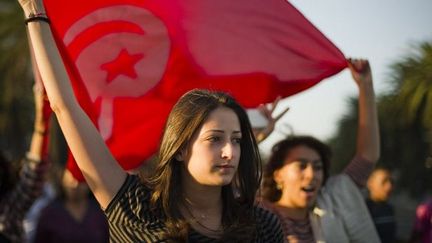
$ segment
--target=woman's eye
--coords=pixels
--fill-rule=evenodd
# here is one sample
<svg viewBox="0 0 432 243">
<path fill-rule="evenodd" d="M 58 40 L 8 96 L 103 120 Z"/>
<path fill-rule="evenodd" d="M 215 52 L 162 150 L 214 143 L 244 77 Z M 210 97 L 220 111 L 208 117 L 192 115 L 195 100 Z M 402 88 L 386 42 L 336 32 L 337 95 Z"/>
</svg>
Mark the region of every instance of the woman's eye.
<svg viewBox="0 0 432 243">
<path fill-rule="evenodd" d="M 216 142 L 220 141 L 220 137 L 210 137 L 209 136 L 208 141 L 212 142 Z"/>
<path fill-rule="evenodd" d="M 299 161 L 294 161 L 293 163 L 292 161 L 292 166 L 293 166 L 297 169 L 302 170 L 306 168 L 305 164 Z"/>
<path fill-rule="evenodd" d="M 240 144 L 242 140 L 242 138 L 233 138 L 233 142 L 237 144 Z"/>
<path fill-rule="evenodd" d="M 299 165 L 302 170 L 306 169 L 308 165 L 308 163 L 304 162 L 300 162 L 300 165 Z"/>
</svg>

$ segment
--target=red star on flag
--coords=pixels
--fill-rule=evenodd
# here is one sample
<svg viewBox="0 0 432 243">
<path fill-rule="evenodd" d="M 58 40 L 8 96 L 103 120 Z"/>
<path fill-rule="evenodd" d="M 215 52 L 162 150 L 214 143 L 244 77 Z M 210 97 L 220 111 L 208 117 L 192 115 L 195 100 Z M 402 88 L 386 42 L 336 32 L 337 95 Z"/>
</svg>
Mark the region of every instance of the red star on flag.
<svg viewBox="0 0 432 243">
<path fill-rule="evenodd" d="M 133 79 L 137 79 L 137 74 L 135 70 L 135 65 L 145 56 L 142 54 L 130 54 L 127 50 L 123 48 L 115 59 L 111 61 L 101 65 L 101 69 L 105 70 L 107 73 L 107 77 L 106 79 L 107 83 L 111 83 L 116 77 L 120 75 L 124 75 L 129 77 Z"/>
</svg>

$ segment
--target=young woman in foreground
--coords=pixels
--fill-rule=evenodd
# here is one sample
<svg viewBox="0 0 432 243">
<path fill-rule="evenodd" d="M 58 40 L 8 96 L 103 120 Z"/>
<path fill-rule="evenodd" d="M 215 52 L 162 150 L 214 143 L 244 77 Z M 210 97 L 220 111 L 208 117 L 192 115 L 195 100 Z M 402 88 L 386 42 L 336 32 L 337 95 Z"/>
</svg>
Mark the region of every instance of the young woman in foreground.
<svg viewBox="0 0 432 243">
<path fill-rule="evenodd" d="M 379 136 L 377 116 L 371 71 L 368 61 L 364 60 L 353 60 L 349 59 L 348 62 L 351 73 L 359 88 L 359 110 L 356 154 L 343 173 L 329 178 L 330 156 L 330 149 L 324 144 L 313 137 L 305 136 L 294 136 L 281 141 L 274 146 L 268 163 L 266 167 L 264 182 L 264 196 L 267 202 L 264 203 L 280 217 L 287 242 L 376 242 L 380 242 L 363 198 L 358 187 L 363 187 L 379 156 Z"/>
<path fill-rule="evenodd" d="M 174 107 L 168 119 L 161 143 L 158 159 L 159 163 L 154 176 L 141 182 L 137 177 L 127 175 L 112 156 L 94 125 L 79 106 L 73 94 L 69 79 L 52 36 L 41 0 L 19 0 L 27 19 L 29 35 L 38 66 L 51 104 L 70 148 L 93 193 L 108 217 L 112 242 L 164 242 L 168 241 L 183 242 L 280 242 L 284 240 L 278 219 L 269 212 L 254 206 L 254 198 L 260 183 L 260 157 L 246 113 L 231 97 L 226 94 L 195 90 L 184 95 Z"/>
</svg>

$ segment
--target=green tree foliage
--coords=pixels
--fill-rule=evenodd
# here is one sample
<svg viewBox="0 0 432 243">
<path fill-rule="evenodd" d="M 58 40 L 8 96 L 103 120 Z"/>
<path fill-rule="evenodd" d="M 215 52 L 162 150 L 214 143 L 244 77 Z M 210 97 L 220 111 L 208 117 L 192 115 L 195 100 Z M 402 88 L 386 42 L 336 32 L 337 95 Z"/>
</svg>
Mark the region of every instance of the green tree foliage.
<svg viewBox="0 0 432 243">
<path fill-rule="evenodd" d="M 414 157 L 402 157 L 406 162 L 406 166 L 401 168 L 405 170 L 401 177 L 401 183 L 412 183 L 412 191 L 423 191 L 432 187 L 432 166 L 431 162 L 432 158 L 432 42 L 426 42 L 418 45 L 413 53 L 403 58 L 392 66 L 393 75 L 391 81 L 394 86 L 393 109 L 398 122 L 397 126 L 401 132 L 406 134 L 405 140 L 399 142 L 407 144 L 406 150 L 413 150 L 409 152 Z M 418 143 L 413 144 L 409 144 L 410 140 L 418 140 Z"/>
<path fill-rule="evenodd" d="M 393 75 L 391 80 L 394 86 L 394 92 L 397 93 L 395 100 L 400 108 L 398 111 L 401 116 L 401 122 L 408 124 L 413 124 L 420 121 L 425 128 L 432 128 L 432 43 L 422 43 L 416 48 L 416 52 L 404 58 L 392 66 Z"/>
</svg>

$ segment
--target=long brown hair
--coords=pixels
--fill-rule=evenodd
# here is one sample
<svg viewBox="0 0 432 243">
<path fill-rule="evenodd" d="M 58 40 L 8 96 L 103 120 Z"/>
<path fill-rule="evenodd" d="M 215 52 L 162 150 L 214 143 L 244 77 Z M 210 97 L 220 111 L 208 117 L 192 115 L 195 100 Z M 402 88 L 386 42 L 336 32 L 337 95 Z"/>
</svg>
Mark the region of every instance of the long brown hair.
<svg viewBox="0 0 432 243">
<path fill-rule="evenodd" d="M 313 137 L 309 136 L 291 136 L 275 144 L 272 149 L 272 153 L 266 165 L 264 173 L 264 177 L 262 194 L 265 199 L 271 202 L 275 202 L 279 200 L 282 194 L 281 190 L 278 189 L 275 181 L 273 176 L 275 171 L 281 168 L 285 165 L 285 160 L 291 150 L 296 147 L 301 146 L 305 146 L 316 151 L 319 155 L 323 163 L 323 167 L 324 179 L 322 184 L 323 186 L 329 175 L 329 171 L 331 156 L 331 150 L 328 146 L 317 139 Z"/>
<path fill-rule="evenodd" d="M 181 174 L 182 163 L 176 160 L 175 155 L 188 144 L 192 137 L 206 120 L 211 112 L 220 107 L 227 107 L 234 111 L 238 117 L 240 122 L 242 137 L 240 144 L 241 154 L 238 169 L 232 183 L 222 187 L 223 214 L 222 219 L 223 234 L 220 241 L 248 241 L 255 236 L 256 228 L 253 210 L 255 195 L 259 187 L 261 179 L 261 161 L 259 153 L 249 120 L 245 111 L 233 98 L 225 93 L 196 89 L 184 94 L 173 108 L 168 118 L 158 153 L 158 164 L 153 176 L 144 181 L 153 191 L 151 200 L 153 205 L 159 205 L 163 210 L 166 216 L 166 224 L 168 231 L 165 237 L 177 241 L 187 241 L 190 226 L 181 214 L 177 200 L 183 198 Z"/>
</svg>

